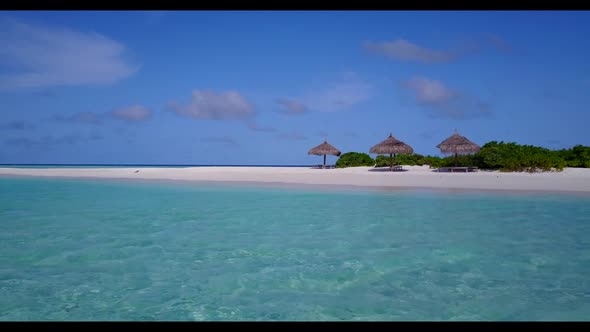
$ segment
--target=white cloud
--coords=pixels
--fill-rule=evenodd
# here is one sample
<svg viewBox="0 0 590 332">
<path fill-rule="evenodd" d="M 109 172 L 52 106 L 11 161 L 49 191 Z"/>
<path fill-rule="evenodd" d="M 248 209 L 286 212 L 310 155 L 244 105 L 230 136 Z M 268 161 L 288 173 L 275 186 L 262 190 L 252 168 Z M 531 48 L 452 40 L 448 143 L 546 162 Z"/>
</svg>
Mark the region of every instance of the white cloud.
<svg viewBox="0 0 590 332">
<path fill-rule="evenodd" d="M 282 98 L 277 100 L 277 103 L 281 105 L 285 109 L 281 112 L 284 114 L 288 114 L 290 115 L 301 114 L 307 112 L 307 106 L 297 101 L 288 99 L 287 99 Z"/>
<path fill-rule="evenodd" d="M 51 118 L 52 121 L 79 123 L 100 124 L 102 120 L 102 115 L 91 112 L 80 112 L 70 115 L 56 115 Z"/>
<path fill-rule="evenodd" d="M 25 137 L 21 137 L 17 138 L 10 138 L 5 140 L 4 143 L 7 146 L 15 148 L 24 148 L 28 149 L 33 148 L 43 148 L 49 145 L 46 138 L 38 140 L 39 139 L 32 139 Z"/>
<path fill-rule="evenodd" d="M 152 24 L 157 24 L 163 22 L 165 18 L 171 14 L 172 12 L 168 11 L 154 10 L 147 10 L 141 12 L 143 15 L 147 23 Z"/>
<path fill-rule="evenodd" d="M 292 99 L 280 98 L 275 101 L 284 108 L 278 112 L 285 114 L 292 115 L 305 113 L 309 111 L 332 112 L 349 110 L 356 105 L 369 99 L 373 93 L 373 86 L 361 79 L 357 73 L 353 72 L 343 72 L 335 80 L 321 86 L 316 86 L 299 96 Z"/>
<path fill-rule="evenodd" d="M 330 85 L 326 88 L 309 94 L 302 98 L 302 104 L 309 105 L 309 108 L 313 110 L 330 112 L 347 110 L 358 104 L 367 100 L 371 97 L 373 88 L 370 84 L 359 78 L 357 74 L 353 72 L 342 74 L 340 79 Z"/>
<path fill-rule="evenodd" d="M 92 141 L 100 140 L 104 138 L 103 136 L 96 132 L 94 132 L 88 135 L 84 135 L 75 133 L 71 134 L 67 134 L 60 136 L 45 136 L 38 138 L 21 137 L 8 139 L 4 141 L 5 145 L 16 148 L 35 149 L 46 149 L 55 147 L 59 145 L 74 145 L 80 143 L 86 143 Z"/>
<path fill-rule="evenodd" d="M 277 135 L 277 138 L 285 140 L 303 140 L 307 139 L 307 137 L 300 133 L 296 132 L 293 132 L 289 133 L 281 133 Z"/>
<path fill-rule="evenodd" d="M 30 124 L 23 121 L 11 121 L 13 122 L 4 123 L 0 123 L 0 130 L 30 130 L 35 128 L 35 126 Z"/>
<path fill-rule="evenodd" d="M 494 34 L 490 34 L 487 36 L 487 40 L 499 51 L 509 53 L 513 51 L 513 48 L 511 44 L 510 44 L 505 40 L 499 36 Z"/>
<path fill-rule="evenodd" d="M 249 129 L 250 129 L 254 131 L 265 132 L 275 132 L 276 130 L 277 129 L 272 127 L 266 126 L 260 126 L 255 123 L 251 123 L 248 125 Z"/>
<path fill-rule="evenodd" d="M 116 110 L 112 111 L 111 115 L 116 118 L 119 119 L 131 122 L 135 122 L 145 120 L 149 118 L 152 114 L 150 110 L 140 105 L 131 106 L 120 108 Z"/>
<path fill-rule="evenodd" d="M 431 49 L 419 46 L 403 39 L 398 39 L 388 42 L 365 42 L 364 47 L 371 52 L 382 55 L 395 60 L 420 62 L 425 63 L 441 63 L 453 61 L 457 56 L 457 54 L 449 51 L 443 51 Z"/>
<path fill-rule="evenodd" d="M 55 115 L 48 120 L 62 122 L 96 124 L 102 124 L 104 120 L 114 119 L 123 120 L 129 122 L 137 122 L 149 119 L 153 113 L 150 110 L 140 105 L 131 105 L 133 106 L 124 107 L 108 112 L 97 113 L 93 112 L 80 112 L 69 115 Z"/>
<path fill-rule="evenodd" d="M 435 80 L 419 77 L 415 77 L 403 83 L 404 86 L 415 91 L 416 101 L 420 104 L 433 105 L 444 104 L 457 97 L 457 93 L 445 86 L 442 82 Z"/>
<path fill-rule="evenodd" d="M 255 116 L 255 107 L 245 98 L 236 91 L 230 91 L 222 93 L 216 93 L 211 91 L 193 90 L 190 103 L 186 105 L 179 105 L 173 102 L 169 105 L 170 109 L 178 115 L 189 117 L 195 119 L 224 120 L 245 119 Z"/>
<path fill-rule="evenodd" d="M 490 104 L 481 100 L 477 97 L 462 93 L 448 87 L 440 81 L 421 77 L 416 77 L 402 83 L 401 86 L 413 92 L 415 96 L 416 103 L 419 105 L 429 107 L 431 111 L 429 115 L 434 118 L 467 119 L 481 117 L 488 117 L 492 115 L 492 112 Z"/>
<path fill-rule="evenodd" d="M 138 70 L 140 66 L 129 63 L 124 57 L 125 46 L 121 43 L 99 34 L 91 32 L 82 32 L 63 27 L 46 26 L 29 24 L 10 19 L 0 19 L 0 64 L 12 69 L 16 73 L 0 75 L 0 89 L 8 90 L 12 89 L 57 86 L 65 86 L 99 84 L 110 84 L 130 76 Z"/>
</svg>

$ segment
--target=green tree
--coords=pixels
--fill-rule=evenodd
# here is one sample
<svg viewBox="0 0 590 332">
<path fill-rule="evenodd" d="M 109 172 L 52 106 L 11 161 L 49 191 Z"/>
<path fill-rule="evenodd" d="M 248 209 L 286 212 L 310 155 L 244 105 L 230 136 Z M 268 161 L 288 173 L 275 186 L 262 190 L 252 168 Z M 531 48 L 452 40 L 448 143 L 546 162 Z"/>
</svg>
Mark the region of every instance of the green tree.
<svg viewBox="0 0 590 332">
<path fill-rule="evenodd" d="M 424 156 L 419 154 L 410 154 L 412 155 L 399 154 L 394 157 L 394 165 L 401 165 L 414 166 L 416 165 L 421 166 L 425 164 Z M 390 165 L 390 157 L 383 155 L 378 155 L 375 160 L 376 160 L 376 167 L 384 167 Z"/>
<path fill-rule="evenodd" d="M 335 167 L 338 168 L 354 167 L 365 166 L 375 166 L 375 160 L 365 153 L 352 152 L 348 152 L 341 155 L 336 162 Z"/>
</svg>

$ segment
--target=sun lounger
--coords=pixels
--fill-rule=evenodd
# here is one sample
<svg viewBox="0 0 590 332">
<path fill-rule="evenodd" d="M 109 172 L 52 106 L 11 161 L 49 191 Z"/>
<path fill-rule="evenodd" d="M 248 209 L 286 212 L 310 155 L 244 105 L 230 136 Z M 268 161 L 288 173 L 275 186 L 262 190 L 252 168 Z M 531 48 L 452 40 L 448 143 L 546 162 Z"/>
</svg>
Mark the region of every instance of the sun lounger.
<svg viewBox="0 0 590 332">
<path fill-rule="evenodd" d="M 437 169 L 438 172 L 452 172 L 450 173 L 459 172 L 477 172 L 479 168 L 475 167 L 442 167 Z"/>
<path fill-rule="evenodd" d="M 335 167 L 335 165 L 325 165 L 325 167 L 322 165 L 316 165 L 312 166 L 312 168 L 317 169 L 334 169 Z"/>
</svg>

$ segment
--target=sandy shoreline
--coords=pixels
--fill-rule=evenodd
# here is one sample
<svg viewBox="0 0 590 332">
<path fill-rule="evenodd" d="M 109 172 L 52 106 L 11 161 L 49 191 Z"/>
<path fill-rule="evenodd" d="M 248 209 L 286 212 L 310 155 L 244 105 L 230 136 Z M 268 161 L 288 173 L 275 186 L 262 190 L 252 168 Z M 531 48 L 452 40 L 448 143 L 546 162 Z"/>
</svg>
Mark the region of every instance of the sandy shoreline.
<svg viewBox="0 0 590 332">
<path fill-rule="evenodd" d="M 405 172 L 388 172 L 370 167 L 360 167 L 341 169 L 314 169 L 302 167 L 218 167 L 158 168 L 47 168 L 0 168 L 0 176 L 72 177 L 79 178 L 96 178 L 195 181 L 209 182 L 278 184 L 343 187 L 386 188 L 411 188 L 497 190 L 521 191 L 580 192 L 590 193 L 590 169 L 568 168 L 561 172 L 534 173 L 508 173 L 483 171 L 471 173 L 442 173 L 434 172 L 426 166 L 404 166 Z"/>
</svg>

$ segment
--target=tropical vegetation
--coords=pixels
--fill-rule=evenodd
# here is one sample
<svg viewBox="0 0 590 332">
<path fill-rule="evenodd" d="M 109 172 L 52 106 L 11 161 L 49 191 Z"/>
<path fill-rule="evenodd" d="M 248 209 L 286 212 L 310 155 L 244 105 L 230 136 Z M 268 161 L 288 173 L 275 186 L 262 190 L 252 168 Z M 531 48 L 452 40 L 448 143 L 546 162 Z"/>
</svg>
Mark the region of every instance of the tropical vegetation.
<svg viewBox="0 0 590 332">
<path fill-rule="evenodd" d="M 355 167 L 364 166 L 375 166 L 375 160 L 365 153 L 352 152 L 348 152 L 341 155 L 334 166 L 337 168 Z"/>
<path fill-rule="evenodd" d="M 549 171 L 560 171 L 565 167 L 577 167 L 590 168 L 590 146 L 577 145 L 569 149 L 555 150 L 529 145 L 522 145 L 512 142 L 507 143 L 503 142 L 492 141 L 483 145 L 477 154 L 442 157 L 436 156 L 426 156 L 419 154 L 403 155 L 395 155 L 394 164 L 412 166 L 428 165 L 432 168 L 456 166 L 473 166 L 483 169 L 506 171 L 528 172 Z M 385 167 L 390 165 L 390 156 L 378 155 L 374 161 L 367 154 L 350 152 L 341 156 L 337 162 L 336 167 L 370 166 Z"/>
</svg>

